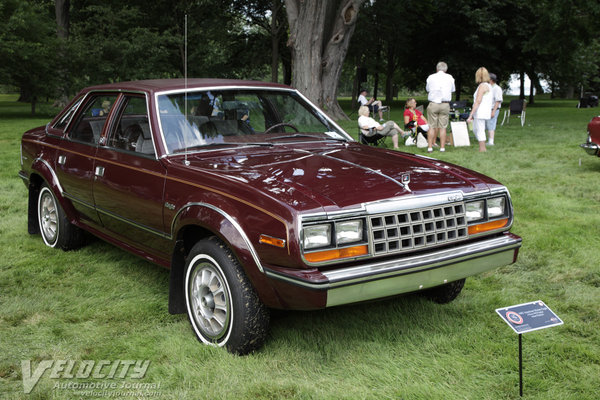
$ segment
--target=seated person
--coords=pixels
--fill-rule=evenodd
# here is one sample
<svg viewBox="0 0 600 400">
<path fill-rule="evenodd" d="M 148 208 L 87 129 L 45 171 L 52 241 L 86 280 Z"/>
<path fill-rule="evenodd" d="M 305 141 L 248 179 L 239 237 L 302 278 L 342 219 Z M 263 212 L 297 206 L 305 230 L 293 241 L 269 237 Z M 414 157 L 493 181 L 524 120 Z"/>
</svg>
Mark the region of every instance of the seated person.
<svg viewBox="0 0 600 400">
<path fill-rule="evenodd" d="M 107 100 L 104 100 L 101 104 L 102 108 L 103 109 L 99 110 L 98 116 L 106 116 L 109 114 L 111 105 L 111 102 Z"/>
<path fill-rule="evenodd" d="M 403 132 L 399 126 L 394 121 L 387 121 L 382 125 L 369 116 L 370 114 L 369 110 L 367 106 L 361 106 L 358 111 L 359 116 L 358 121 L 359 128 L 361 129 L 363 134 L 368 137 L 377 134 L 384 136 L 391 136 L 394 148 L 395 149 L 399 149 L 398 144 L 398 134 Z"/>
<path fill-rule="evenodd" d="M 136 148 L 139 137 L 142 136 L 143 138 L 143 132 L 141 127 L 137 124 L 132 124 L 125 128 L 121 136 L 121 142 L 119 147 L 128 150 L 132 151 L 136 151 Z"/>
<path fill-rule="evenodd" d="M 367 90 L 363 88 L 360 93 L 357 101 L 359 102 L 361 106 L 367 106 L 370 112 L 378 112 L 380 121 L 383 121 L 383 114 L 382 109 L 383 111 L 382 101 L 376 100 L 372 97 L 367 101 Z"/>
<path fill-rule="evenodd" d="M 415 98 L 410 98 L 406 101 L 404 115 L 404 120 L 405 128 L 411 130 L 415 133 L 424 133 L 424 136 L 427 137 L 426 133 L 429 129 L 428 123 L 422 112 L 416 109 L 417 103 Z"/>
</svg>

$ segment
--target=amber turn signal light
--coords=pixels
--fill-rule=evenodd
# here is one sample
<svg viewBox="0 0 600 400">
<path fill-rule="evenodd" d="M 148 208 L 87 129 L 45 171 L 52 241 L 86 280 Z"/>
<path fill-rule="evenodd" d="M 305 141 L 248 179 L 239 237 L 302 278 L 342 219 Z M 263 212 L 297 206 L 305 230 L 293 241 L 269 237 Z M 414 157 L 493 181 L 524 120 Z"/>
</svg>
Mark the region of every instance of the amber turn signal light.
<svg viewBox="0 0 600 400">
<path fill-rule="evenodd" d="M 259 243 L 271 245 L 280 248 L 284 248 L 285 246 L 285 240 L 273 237 L 267 235 L 261 234 L 259 239 Z"/>
<path fill-rule="evenodd" d="M 368 254 L 368 249 L 367 245 L 356 246 L 347 248 L 339 249 L 328 250 L 304 254 L 305 259 L 309 262 L 315 263 L 345 258 L 360 256 Z"/>
<path fill-rule="evenodd" d="M 471 235 L 477 234 L 497 229 L 504 227 L 508 224 L 508 218 L 504 219 L 488 222 L 480 224 L 472 225 L 468 227 L 468 234 Z"/>
</svg>

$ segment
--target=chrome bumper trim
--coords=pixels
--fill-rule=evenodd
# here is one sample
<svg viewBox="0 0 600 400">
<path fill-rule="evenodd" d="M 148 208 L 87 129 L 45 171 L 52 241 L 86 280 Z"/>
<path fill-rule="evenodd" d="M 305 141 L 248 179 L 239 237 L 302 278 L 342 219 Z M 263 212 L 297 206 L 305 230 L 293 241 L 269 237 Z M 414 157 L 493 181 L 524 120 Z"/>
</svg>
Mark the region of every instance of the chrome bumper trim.
<svg viewBox="0 0 600 400">
<path fill-rule="evenodd" d="M 590 142 L 579 145 L 586 151 L 586 153 L 593 156 L 598 155 L 600 148 L 600 146 L 594 143 L 588 143 Z"/>
<path fill-rule="evenodd" d="M 26 171 L 20 170 L 18 173 L 19 177 L 28 184 L 29 181 L 30 180 L 28 175 Z"/>
<path fill-rule="evenodd" d="M 391 261 L 379 262 L 335 270 L 321 272 L 328 280 L 321 283 L 311 282 L 265 269 L 267 276 L 313 290 L 328 290 L 327 307 L 331 306 L 379 298 L 421 290 L 468 277 L 494 268 L 510 264 L 514 261 L 515 252 L 521 245 L 521 238 L 513 235 L 502 236 L 425 254 L 408 257 L 402 257 Z"/>
<path fill-rule="evenodd" d="M 367 280 L 380 279 L 395 275 L 399 275 L 418 272 L 425 269 L 439 268 L 454 263 L 503 251 L 520 247 L 522 241 L 503 236 L 499 237 L 461 246 L 416 256 L 391 261 L 375 263 L 360 266 L 337 270 L 328 271 L 323 273 L 329 280 L 331 287 L 337 287 Z"/>
</svg>

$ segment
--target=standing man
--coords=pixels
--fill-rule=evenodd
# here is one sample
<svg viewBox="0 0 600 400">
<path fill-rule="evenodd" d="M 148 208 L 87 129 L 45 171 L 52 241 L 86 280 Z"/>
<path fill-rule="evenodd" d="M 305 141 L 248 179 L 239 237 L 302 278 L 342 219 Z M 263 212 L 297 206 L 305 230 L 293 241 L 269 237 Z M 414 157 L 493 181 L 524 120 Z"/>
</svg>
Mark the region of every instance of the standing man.
<svg viewBox="0 0 600 400">
<path fill-rule="evenodd" d="M 455 89 L 454 79 L 451 75 L 446 73 L 447 69 L 447 63 L 439 61 L 436 67 L 437 72 L 428 77 L 426 83 L 426 89 L 428 93 L 429 104 L 427 108 L 427 118 L 431 128 L 428 132 L 428 147 L 427 151 L 431 154 L 437 136 L 439 133 L 440 141 L 440 152 L 445 152 L 446 134 L 446 130 L 448 123 L 451 97 Z"/>
<path fill-rule="evenodd" d="M 492 87 L 493 102 L 493 106 L 491 114 L 491 119 L 486 120 L 486 128 L 489 136 L 488 143 L 489 147 L 494 145 L 494 138 L 497 121 L 503 99 L 503 95 L 501 87 L 497 83 L 497 77 L 494 73 L 490 73 L 490 83 Z"/>
<path fill-rule="evenodd" d="M 368 107 L 369 111 L 378 113 L 379 115 L 380 121 L 383 121 L 382 102 L 378 100 L 375 100 L 372 96 L 368 101 L 366 97 L 367 95 L 367 89 L 362 88 L 359 95 L 358 100 L 361 106 L 365 106 Z"/>
</svg>

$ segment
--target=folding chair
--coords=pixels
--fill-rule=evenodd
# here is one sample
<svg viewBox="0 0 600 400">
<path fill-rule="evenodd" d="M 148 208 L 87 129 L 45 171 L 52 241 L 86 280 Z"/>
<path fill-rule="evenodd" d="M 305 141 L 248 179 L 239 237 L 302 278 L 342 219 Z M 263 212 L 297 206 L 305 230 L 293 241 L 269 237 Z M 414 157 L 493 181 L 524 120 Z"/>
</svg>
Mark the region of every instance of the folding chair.
<svg viewBox="0 0 600 400">
<path fill-rule="evenodd" d="M 367 131 L 373 135 L 368 136 L 364 134 L 362 129 L 359 126 L 359 143 L 367 145 L 376 146 L 376 147 L 381 145 L 385 146 L 385 141 L 387 137 L 382 135 L 378 133 L 372 134 L 375 128 L 371 128 Z"/>
<path fill-rule="evenodd" d="M 391 119 L 390 118 L 390 114 L 391 108 L 390 106 L 383 106 L 383 105 L 378 109 L 377 113 L 374 109 L 374 106 L 371 110 L 370 108 L 370 112 L 372 116 L 372 118 L 377 120 L 377 115 L 379 110 L 387 113 L 387 120 Z M 358 103 L 359 107 L 361 106 L 360 102 L 359 104 Z"/>
<path fill-rule="evenodd" d="M 466 106 L 468 105 L 466 100 L 459 100 L 455 101 L 450 101 L 450 110 L 449 117 L 451 121 L 466 121 L 470 112 L 470 108 Z"/>
<path fill-rule="evenodd" d="M 383 105 L 379 108 L 382 112 L 387 112 L 387 120 L 390 120 L 390 115 L 391 107 L 389 106 L 383 106 Z M 376 118 L 376 113 L 373 109 L 372 115 L 373 113 L 373 118 Z"/>
<path fill-rule="evenodd" d="M 524 126 L 526 115 L 526 100 L 516 99 L 510 102 L 509 109 L 505 111 L 501 125 L 502 127 L 506 121 L 508 125 L 511 115 L 517 115 L 518 118 L 520 118 L 522 127 Z"/>
</svg>

